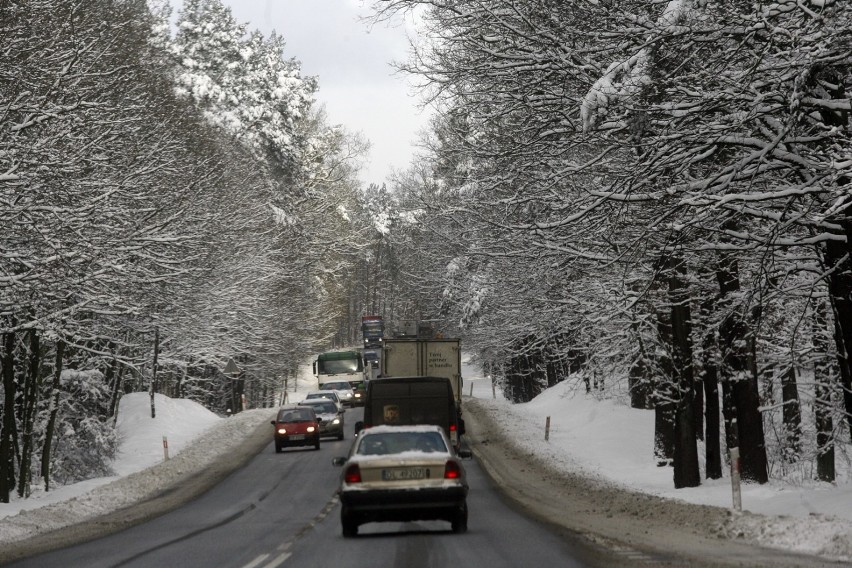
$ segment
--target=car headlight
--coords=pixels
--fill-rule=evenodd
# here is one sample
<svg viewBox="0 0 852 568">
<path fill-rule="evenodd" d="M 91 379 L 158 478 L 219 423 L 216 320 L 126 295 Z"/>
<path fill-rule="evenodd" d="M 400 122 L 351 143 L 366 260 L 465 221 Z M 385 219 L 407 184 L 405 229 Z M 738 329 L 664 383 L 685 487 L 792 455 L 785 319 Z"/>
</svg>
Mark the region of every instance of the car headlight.
<svg viewBox="0 0 852 568">
<path fill-rule="evenodd" d="M 279 428 L 277 432 L 279 433 L 277 434 L 282 434 L 282 435 L 287 433 L 286 429 L 284 428 Z"/>
<path fill-rule="evenodd" d="M 340 423 L 340 420 L 337 418 L 335 418 L 332 423 L 336 425 Z"/>
<path fill-rule="evenodd" d="M 316 427 L 310 426 L 307 427 L 307 432 L 310 433 L 314 432 Z"/>
</svg>

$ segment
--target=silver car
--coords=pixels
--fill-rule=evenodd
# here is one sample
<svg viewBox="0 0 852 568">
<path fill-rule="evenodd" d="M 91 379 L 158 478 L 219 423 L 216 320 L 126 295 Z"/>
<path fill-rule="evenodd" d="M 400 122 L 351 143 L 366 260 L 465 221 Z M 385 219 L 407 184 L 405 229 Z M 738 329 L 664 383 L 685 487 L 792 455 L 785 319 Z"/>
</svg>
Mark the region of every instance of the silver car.
<svg viewBox="0 0 852 568">
<path fill-rule="evenodd" d="M 352 407 L 354 403 L 354 392 L 349 381 L 333 381 L 331 382 L 327 382 L 320 385 L 320 389 L 323 391 L 334 391 L 340 400 L 341 404 Z"/>
<path fill-rule="evenodd" d="M 339 397 L 335 391 L 329 390 L 319 390 L 307 393 L 304 400 L 319 400 L 321 399 L 330 400 L 334 401 L 342 410 L 342 403 Z"/>
<path fill-rule="evenodd" d="M 340 440 L 344 440 L 344 415 L 345 411 L 332 401 L 327 399 L 318 398 L 318 399 L 303 400 L 298 406 L 307 406 L 313 409 L 317 417 L 320 419 L 319 426 L 320 437 L 329 437 L 333 436 Z"/>
<path fill-rule="evenodd" d="M 459 533 L 467 531 L 468 517 L 467 501 L 468 487 L 465 471 L 460 458 L 470 456 L 470 450 L 454 451 L 443 429 L 433 425 L 390 426 L 382 425 L 363 430 L 353 444 L 348 457 L 335 457 L 332 464 L 343 467 L 338 492 L 340 499 L 342 532 L 344 537 L 356 537 L 360 525 L 371 522 L 405 522 L 417 520 L 444 520 L 450 522 L 453 532 Z"/>
</svg>

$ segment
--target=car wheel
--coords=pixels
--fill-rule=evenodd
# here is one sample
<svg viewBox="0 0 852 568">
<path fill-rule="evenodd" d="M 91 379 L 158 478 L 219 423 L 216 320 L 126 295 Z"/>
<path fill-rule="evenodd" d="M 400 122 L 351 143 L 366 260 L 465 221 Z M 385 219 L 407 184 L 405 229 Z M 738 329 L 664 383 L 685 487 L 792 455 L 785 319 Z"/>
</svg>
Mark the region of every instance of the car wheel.
<svg viewBox="0 0 852 568">
<path fill-rule="evenodd" d="M 457 511 L 451 522 L 453 533 L 463 533 L 467 531 L 468 525 L 468 509 L 465 501 Z"/>
<path fill-rule="evenodd" d="M 344 432 L 340 431 L 342 432 L 337 436 L 338 440 L 344 440 Z"/>
<path fill-rule="evenodd" d="M 314 450 L 319 450 L 320 448 L 320 440 L 318 437 L 314 445 Z"/>
<path fill-rule="evenodd" d="M 358 521 L 355 519 L 343 509 L 341 513 L 341 519 L 342 533 L 345 538 L 349 538 L 357 536 L 358 532 Z"/>
<path fill-rule="evenodd" d="M 282 448 L 281 445 L 276 442 L 275 445 L 275 451 L 276 453 L 280 453 L 282 452 Z"/>
</svg>

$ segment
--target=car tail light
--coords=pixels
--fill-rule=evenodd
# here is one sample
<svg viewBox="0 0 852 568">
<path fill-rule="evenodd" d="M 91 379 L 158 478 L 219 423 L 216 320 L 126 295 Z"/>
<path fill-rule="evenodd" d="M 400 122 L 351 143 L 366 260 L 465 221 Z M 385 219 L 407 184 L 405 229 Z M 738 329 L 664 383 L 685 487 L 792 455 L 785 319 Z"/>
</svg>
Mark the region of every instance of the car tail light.
<svg viewBox="0 0 852 568">
<path fill-rule="evenodd" d="M 453 461 L 448 461 L 445 466 L 444 479 L 457 479 L 461 478 L 462 473 L 461 466 L 457 462 Z"/>
<path fill-rule="evenodd" d="M 346 470 L 344 474 L 344 481 L 347 483 L 358 483 L 362 482 L 360 470 L 358 464 L 351 464 Z"/>
<path fill-rule="evenodd" d="M 455 424 L 450 424 L 449 429 L 450 432 L 454 432 L 457 431 L 457 425 Z"/>
</svg>

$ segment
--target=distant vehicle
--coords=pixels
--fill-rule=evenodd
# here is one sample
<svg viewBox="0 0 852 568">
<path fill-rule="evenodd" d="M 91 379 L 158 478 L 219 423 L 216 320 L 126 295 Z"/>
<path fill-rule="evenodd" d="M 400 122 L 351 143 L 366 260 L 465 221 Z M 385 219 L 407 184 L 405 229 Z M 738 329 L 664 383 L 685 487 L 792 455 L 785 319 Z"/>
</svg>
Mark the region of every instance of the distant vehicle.
<svg viewBox="0 0 852 568">
<path fill-rule="evenodd" d="M 356 432 L 381 425 L 409 425 L 428 424 L 442 427 L 455 449 L 460 446 L 460 437 L 463 432 L 463 423 L 459 414 L 450 380 L 445 377 L 385 377 L 369 381 L 362 420 L 355 424 Z"/>
<path fill-rule="evenodd" d="M 351 381 L 350 384 L 353 391 L 353 406 L 363 406 L 366 398 L 366 381 Z"/>
<path fill-rule="evenodd" d="M 383 317 L 379 315 L 362 316 L 362 334 L 364 347 L 369 348 L 376 347 L 381 348 L 384 335 L 384 324 Z"/>
<path fill-rule="evenodd" d="M 462 398 L 461 353 L 460 340 L 456 338 L 388 338 L 384 344 L 381 360 L 383 377 L 435 376 L 440 377 L 446 377 L 451 383 L 457 406 L 460 413 L 462 408 Z"/>
<path fill-rule="evenodd" d="M 299 446 L 313 446 L 315 450 L 320 450 L 320 423 L 313 408 L 294 405 L 288 405 L 280 408 L 275 420 L 270 421 L 274 427 L 274 440 L 276 453 L 280 453 L 284 447 Z"/>
<path fill-rule="evenodd" d="M 381 348 L 375 348 L 369 349 L 365 348 L 362 352 L 362 354 L 365 378 L 368 380 L 379 377 L 381 371 L 381 355 L 382 351 Z"/>
<path fill-rule="evenodd" d="M 337 404 L 330 400 L 324 399 L 302 400 L 298 405 L 312 408 L 319 419 L 319 427 L 320 437 L 329 437 L 333 436 L 340 440 L 344 440 L 344 411 Z"/>
<path fill-rule="evenodd" d="M 332 461 L 334 465 L 343 467 L 338 492 L 342 506 L 341 513 L 342 532 L 344 537 L 356 537 L 360 525 L 372 522 L 405 522 L 417 520 L 444 520 L 450 522 L 454 533 L 466 532 L 468 525 L 468 509 L 466 499 L 469 487 L 460 457 L 471 457 L 468 449 L 455 453 L 442 427 L 428 425 L 422 426 L 380 426 L 364 431 L 353 444 L 347 457 L 337 457 Z"/>
<path fill-rule="evenodd" d="M 307 393 L 304 400 L 318 399 L 322 399 L 331 400 L 337 404 L 342 410 L 342 404 L 340 398 L 334 390 L 320 390 Z"/>
<path fill-rule="evenodd" d="M 317 357 L 313 364 L 313 370 L 321 389 L 323 384 L 330 382 L 347 381 L 345 382 L 364 380 L 364 367 L 362 357 L 360 352 L 356 350 L 350 350 L 346 351 L 335 351 L 320 353 Z"/>
<path fill-rule="evenodd" d="M 334 381 L 322 384 L 320 390 L 323 391 L 334 391 L 338 396 L 341 403 L 345 406 L 353 406 L 354 393 L 352 387 L 348 381 Z"/>
</svg>

